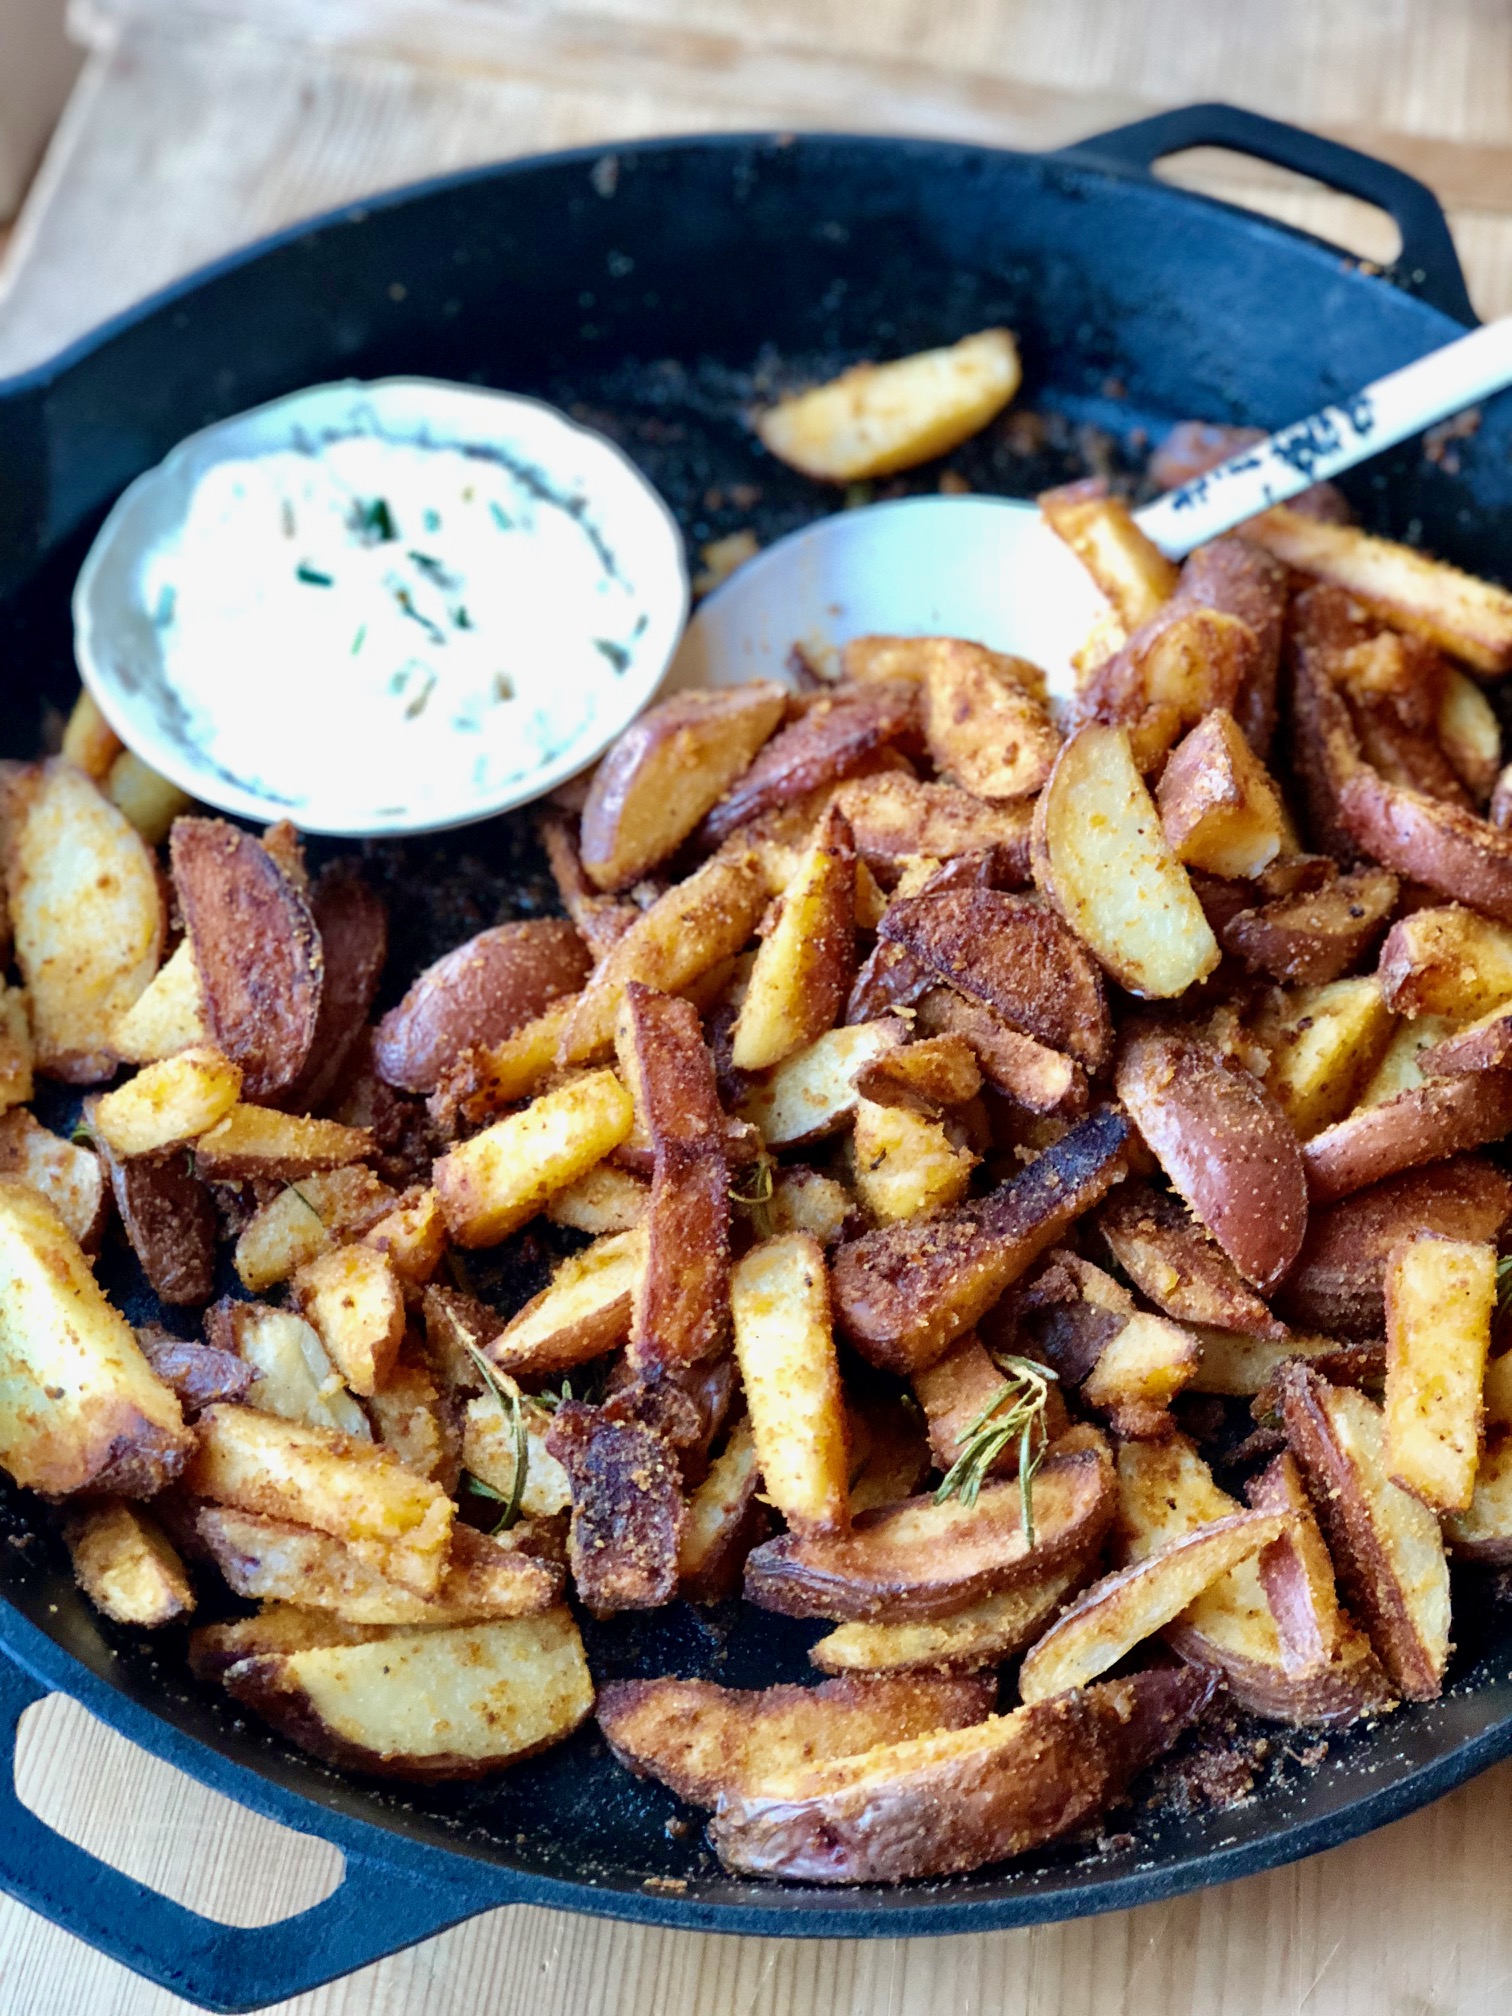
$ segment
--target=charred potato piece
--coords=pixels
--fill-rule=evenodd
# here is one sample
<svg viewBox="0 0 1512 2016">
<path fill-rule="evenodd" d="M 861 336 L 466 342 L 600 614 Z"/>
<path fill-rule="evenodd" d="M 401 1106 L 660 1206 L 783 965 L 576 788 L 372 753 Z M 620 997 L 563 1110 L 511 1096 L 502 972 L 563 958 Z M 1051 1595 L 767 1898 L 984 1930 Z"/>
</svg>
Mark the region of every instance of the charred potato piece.
<svg viewBox="0 0 1512 2016">
<path fill-rule="evenodd" d="M 1440 1513 L 1462 1512 L 1470 1506 L 1481 1445 L 1482 1395 L 1497 1295 L 1495 1246 L 1421 1232 L 1393 1250 L 1388 1259 L 1385 1288 L 1387 1351 L 1384 1409 L 1384 1463 L 1391 1480 Z"/>
<path fill-rule="evenodd" d="M 214 1289 L 217 1221 L 211 1194 L 195 1172 L 189 1151 L 171 1150 L 157 1156 L 122 1159 L 98 1136 L 99 1159 L 109 1176 L 116 1208 L 129 1242 L 156 1296 L 171 1306 L 192 1306 L 207 1303 Z M 86 1101 L 86 1123 L 93 1124 L 93 1107 Z"/>
<path fill-rule="evenodd" d="M 23 771 L 7 794 L 4 873 L 16 959 L 28 992 L 37 1067 L 43 1074 L 81 1085 L 109 1079 L 114 1067 L 113 1035 L 118 1021 L 145 990 L 159 967 L 165 920 L 156 862 L 135 829 L 74 765 L 58 759 Z"/>
<path fill-rule="evenodd" d="M 1273 779 L 1253 753 L 1232 714 L 1218 708 L 1203 717 L 1174 750 L 1159 779 L 1156 798 L 1167 843 L 1182 863 L 1220 876 L 1246 877 L 1255 875 L 1275 858 L 1290 837 L 1290 822 Z"/>
<path fill-rule="evenodd" d="M 569 1561 L 579 1597 L 594 1614 L 661 1607 L 676 1593 L 685 1509 L 676 1457 L 661 1433 L 638 1422 L 615 1419 L 603 1408 L 570 1401 L 557 1408 L 547 1437 L 546 1448 L 565 1468 L 570 1482 L 572 1508 L 568 1547 Z"/>
<path fill-rule="evenodd" d="M 324 959 L 319 934 L 307 899 L 254 837 L 218 819 L 184 818 L 175 822 L 170 838 L 170 856 L 176 892 L 201 983 L 206 1023 L 215 1046 L 242 1068 L 244 1093 L 250 1100 L 266 1100 L 294 1085 L 303 1070 L 315 1038 L 324 978 Z"/>
<path fill-rule="evenodd" d="M 1086 1447 L 1047 1457 L 1032 1482 L 1034 1540 L 1031 1547 L 1023 1530 L 1021 1492 L 1016 1479 L 985 1484 L 973 1506 L 919 1497 L 861 1515 L 848 1534 L 784 1534 L 755 1550 L 747 1561 L 745 1589 L 748 1600 L 785 1614 L 873 1622 L 909 1622 L 944 1617 L 987 1595 L 1011 1588 L 1094 1553 L 1112 1517 L 1115 1494 L 1106 1448 Z"/>
<path fill-rule="evenodd" d="M 821 1532 L 844 1528 L 848 1522 L 848 1459 L 845 1412 L 830 1320 L 828 1281 L 823 1251 L 817 1240 L 799 1232 L 761 1242 L 736 1265 L 731 1282 L 734 1347 L 745 1390 L 765 1495 L 795 1530 Z"/>
<path fill-rule="evenodd" d="M 1398 893 L 1397 877 L 1381 869 L 1342 876 L 1320 891 L 1285 897 L 1238 914 L 1222 930 L 1223 947 L 1244 959 L 1252 971 L 1264 971 L 1283 983 L 1319 985 L 1339 978 L 1362 959 L 1395 905 Z"/>
<path fill-rule="evenodd" d="M 1078 1124 L 1016 1177 L 987 1197 L 925 1222 L 888 1226 L 840 1247 L 833 1262 L 832 1289 L 840 1328 L 864 1357 L 891 1370 L 911 1374 L 939 1358 L 1061 1234 L 1069 1223 L 1099 1201 L 1121 1174 L 1130 1130 L 1122 1115 L 1109 1110 Z"/>
<path fill-rule="evenodd" d="M 776 1064 L 818 1038 L 836 1022 L 855 974 L 856 887 L 857 865 L 851 830 L 842 813 L 832 805 L 820 822 L 810 846 L 781 898 L 779 916 L 758 950 L 733 1031 L 731 1056 L 735 1070 L 758 1071 Z"/>
<path fill-rule="evenodd" d="M 920 717 L 918 690 L 905 681 L 889 685 L 880 682 L 826 693 L 774 737 L 701 824 L 699 838 L 716 847 L 749 822 L 852 774 L 880 749 L 901 739 L 917 739 Z"/>
<path fill-rule="evenodd" d="M 382 901 L 357 873 L 338 861 L 321 871 L 309 896 L 323 951 L 324 971 L 316 1028 L 304 1069 L 280 1099 L 296 1112 L 313 1112 L 321 1107 L 337 1086 L 364 1026 L 388 955 L 387 911 Z"/>
<path fill-rule="evenodd" d="M 1098 1209 L 1096 1225 L 1115 1261 L 1139 1290 L 1175 1321 L 1248 1332 L 1259 1337 L 1284 1338 L 1285 1328 L 1243 1279 L 1225 1253 L 1176 1199 L 1133 1180 L 1119 1186 Z"/>
<path fill-rule="evenodd" d="M 1174 1184 L 1246 1280 L 1264 1294 L 1284 1277 L 1300 1250 L 1307 1223 L 1308 1197 L 1301 1149 L 1287 1118 L 1259 1081 L 1204 1040 L 1154 1030 L 1135 1032 L 1122 1047 L 1114 1079 L 1120 1097 Z"/>
<path fill-rule="evenodd" d="M 928 647 L 924 671 L 925 736 L 937 770 L 975 796 L 989 800 L 1030 797 L 1042 786 L 1052 767 L 1061 740 L 1044 707 L 1043 676 L 1022 660 L 1004 656 L 960 639 L 920 640 Z"/>
<path fill-rule="evenodd" d="M 621 734 L 596 768 L 582 815 L 580 844 L 583 868 L 595 888 L 609 892 L 629 887 L 670 856 L 743 773 L 783 718 L 786 696 L 781 687 L 767 680 L 723 690 L 679 692 L 647 710 Z"/>
<path fill-rule="evenodd" d="M 756 432 L 770 454 L 816 480 L 846 483 L 894 473 L 941 456 L 985 427 L 1013 397 L 1022 378 L 1017 350 L 1010 331 L 994 327 L 966 337 L 951 346 L 928 350 L 888 362 L 857 364 L 830 382 L 784 398 L 756 416 Z"/>
<path fill-rule="evenodd" d="M 1184 868 L 1167 847 L 1156 808 L 1134 762 L 1126 729 L 1088 724 L 1067 742 L 1035 807 L 1033 837 L 1034 876 L 1040 889 L 1112 976 L 1130 992 L 1149 998 L 1171 998 L 1207 976 L 1219 962 L 1220 950 Z"/>
<path fill-rule="evenodd" d="M 0 1301 L 0 1462 L 18 1484 L 55 1496 L 88 1489 L 132 1498 L 149 1496 L 179 1475 L 194 1443 L 174 1394 L 153 1372 L 127 1323 L 103 1295 L 78 1244 L 50 1203 L 24 1183 L 0 1178 L 0 1275 L 6 1286 Z"/>
<path fill-rule="evenodd" d="M 452 1239 L 464 1248 L 494 1245 L 541 1210 L 551 1195 L 577 1179 L 628 1136 L 633 1118 L 633 1103 L 612 1071 L 599 1070 L 574 1080 L 449 1151 L 434 1163 L 433 1184 Z"/>
<path fill-rule="evenodd" d="M 578 994 L 559 997 L 545 1012 L 497 1046 L 466 1048 L 443 1074 L 427 1105 L 428 1114 L 445 1138 L 486 1125 L 518 1102 L 534 1097 L 556 1076 L 558 1052 L 582 996 Z"/>
<path fill-rule="evenodd" d="M 181 1559 L 156 1522 L 140 1508 L 117 1498 L 86 1507 L 66 1521 L 64 1533 L 77 1583 L 95 1607 L 115 1623 L 157 1629 L 191 1613 L 195 1606 L 193 1589 Z"/>
<path fill-rule="evenodd" d="M 39 1124 L 28 1110 L 13 1110 L 0 1117 L 0 1175 L 24 1182 L 47 1199 L 81 1247 L 90 1254 L 98 1248 L 108 1216 L 110 1195 L 107 1174 L 99 1156 L 88 1147 L 55 1135 Z"/>
</svg>

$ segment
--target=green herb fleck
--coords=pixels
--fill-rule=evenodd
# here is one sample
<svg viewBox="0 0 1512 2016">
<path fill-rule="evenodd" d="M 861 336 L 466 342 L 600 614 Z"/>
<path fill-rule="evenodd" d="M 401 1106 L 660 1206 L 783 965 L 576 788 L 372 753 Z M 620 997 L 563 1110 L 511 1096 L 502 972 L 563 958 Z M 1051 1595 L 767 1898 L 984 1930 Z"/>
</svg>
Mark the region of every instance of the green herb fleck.
<svg viewBox="0 0 1512 2016">
<path fill-rule="evenodd" d="M 1019 1480 L 1025 1543 L 1031 1548 L 1034 1543 L 1032 1484 L 1049 1442 L 1044 1416 L 1050 1388 L 1058 1376 L 1042 1363 L 1007 1354 L 997 1361 L 1006 1378 L 1003 1388 L 956 1438 L 961 1452 L 934 1495 L 937 1505 L 957 1496 L 968 1510 L 976 1504 L 981 1486 L 998 1457 L 1015 1438 L 1019 1445 Z"/>
<path fill-rule="evenodd" d="M 324 1222 L 319 1212 L 297 1185 L 290 1183 L 287 1188 L 323 1226 Z"/>
<path fill-rule="evenodd" d="M 421 572 L 438 585 L 443 587 L 451 585 L 452 578 L 441 561 L 433 556 L 414 549 L 409 549 L 408 557 Z"/>
<path fill-rule="evenodd" d="M 456 628 L 463 630 L 470 630 L 473 626 L 470 615 L 465 605 L 459 603 L 450 612 L 452 621 Z"/>
<path fill-rule="evenodd" d="M 94 1147 L 96 1138 L 88 1123 L 81 1119 L 76 1124 L 70 1135 L 70 1140 L 73 1145 L 81 1147 Z"/>
<path fill-rule="evenodd" d="M 364 623 L 358 627 L 351 648 L 351 655 L 356 656 L 362 649 L 367 633 L 367 625 Z"/>
<path fill-rule="evenodd" d="M 564 1377 L 560 1392 L 542 1391 L 536 1397 L 537 1404 L 549 1413 L 555 1413 L 560 1406 L 572 1401 L 574 1397 L 570 1378 Z"/>
<path fill-rule="evenodd" d="M 333 586 L 333 576 L 318 569 L 309 563 L 301 561 L 296 568 L 296 578 L 305 584 L 326 587 Z"/>
<path fill-rule="evenodd" d="M 433 642 L 445 642 L 444 633 L 432 620 L 416 608 L 408 589 L 400 588 L 395 591 L 395 598 L 403 614 L 421 627 Z"/>
<path fill-rule="evenodd" d="M 467 1338 L 459 1338 L 483 1379 L 487 1388 L 499 1402 L 511 1429 L 514 1448 L 514 1470 L 510 1494 L 507 1498 L 485 1486 L 485 1493 L 505 1505 L 504 1513 L 492 1531 L 496 1534 L 510 1529 L 520 1517 L 529 1459 L 529 1441 L 524 1419 L 523 1396 L 515 1381 L 492 1365 L 480 1349 Z"/>
<path fill-rule="evenodd" d="M 609 639 L 595 638 L 593 643 L 617 674 L 622 674 L 630 663 L 631 654 L 625 646 Z"/>
<path fill-rule="evenodd" d="M 754 1165 L 747 1188 L 732 1184 L 729 1191 L 731 1201 L 749 1212 L 752 1231 L 758 1239 L 771 1238 L 774 1230 L 770 1206 L 774 1188 L 773 1167 L 770 1157 L 764 1153 Z"/>
<path fill-rule="evenodd" d="M 394 540 L 397 536 L 393 518 L 387 501 L 381 497 L 366 503 L 359 502 L 355 505 L 352 522 L 355 530 L 369 537 L 372 543 L 382 543 Z"/>
<path fill-rule="evenodd" d="M 513 521 L 503 510 L 496 500 L 490 500 L 489 510 L 495 522 L 501 530 L 507 531 L 513 529 Z"/>
</svg>

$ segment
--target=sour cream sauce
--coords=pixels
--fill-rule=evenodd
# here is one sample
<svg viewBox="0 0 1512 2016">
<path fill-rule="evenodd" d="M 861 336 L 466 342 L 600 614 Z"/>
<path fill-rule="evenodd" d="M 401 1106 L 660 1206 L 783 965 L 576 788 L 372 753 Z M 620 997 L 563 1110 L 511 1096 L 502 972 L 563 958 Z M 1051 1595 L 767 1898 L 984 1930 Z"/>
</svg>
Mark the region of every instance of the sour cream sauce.
<svg viewBox="0 0 1512 2016">
<path fill-rule="evenodd" d="M 162 675 L 192 739 L 227 778 L 286 799 L 296 819 L 302 800 L 339 806 L 346 777 L 357 805 L 444 822 L 458 802 L 486 797 L 539 770 L 592 727 L 647 620 L 578 497 L 556 495 L 537 470 L 491 453 L 359 433 L 211 464 L 200 473 L 178 531 L 145 554 L 139 594 L 156 630 Z"/>
</svg>

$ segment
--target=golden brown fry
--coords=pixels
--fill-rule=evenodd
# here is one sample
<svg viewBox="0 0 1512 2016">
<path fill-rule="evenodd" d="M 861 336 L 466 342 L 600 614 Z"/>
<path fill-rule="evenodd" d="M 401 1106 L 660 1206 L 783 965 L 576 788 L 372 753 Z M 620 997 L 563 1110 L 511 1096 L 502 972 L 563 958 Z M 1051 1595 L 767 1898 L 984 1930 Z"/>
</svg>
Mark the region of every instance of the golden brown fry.
<svg viewBox="0 0 1512 2016">
<path fill-rule="evenodd" d="M 1141 1182 L 1131 1180 L 1117 1187 L 1097 1211 L 1096 1225 L 1120 1269 L 1159 1309 L 1179 1322 L 1245 1331 L 1260 1337 L 1283 1338 L 1285 1329 L 1238 1273 L 1230 1259 L 1179 1201 Z"/>
<path fill-rule="evenodd" d="M 318 1335 L 349 1388 L 358 1395 L 371 1396 L 393 1367 L 404 1335 L 405 1311 L 401 1286 L 387 1255 L 361 1243 L 329 1248 L 301 1266 L 291 1284 L 294 1301 Z"/>
<path fill-rule="evenodd" d="M 750 1416 L 746 1414 L 735 1425 L 724 1448 L 689 1501 L 678 1552 L 679 1592 L 688 1601 L 705 1604 L 722 1602 L 738 1590 L 747 1555 L 770 1532 L 769 1512 L 759 1496 L 761 1477 Z"/>
<path fill-rule="evenodd" d="M 612 1071 L 598 1070 L 570 1082 L 441 1156 L 433 1166 L 433 1184 L 452 1239 L 466 1248 L 495 1244 L 542 1209 L 550 1197 L 596 1164 L 628 1135 L 633 1117 L 632 1101 Z"/>
<path fill-rule="evenodd" d="M 615 1350 L 630 1334 L 632 1298 L 645 1269 L 647 1244 L 644 1226 L 605 1237 L 560 1263 L 547 1287 L 523 1307 L 487 1346 L 487 1355 L 494 1364 L 513 1375 L 562 1372 Z"/>
<path fill-rule="evenodd" d="M 124 1085 L 101 1096 L 93 1109 L 96 1130 L 116 1154 L 126 1157 L 148 1154 L 183 1143 L 211 1129 L 235 1106 L 241 1083 L 241 1071 L 215 1049 L 203 1048 L 184 1051 L 167 1060 L 148 1066 Z"/>
<path fill-rule="evenodd" d="M 26 1183 L 47 1199 L 81 1247 L 90 1254 L 98 1248 L 110 1212 L 107 1174 L 98 1155 L 85 1145 L 56 1136 L 39 1124 L 28 1110 L 13 1110 L 0 1117 L 0 1174 Z"/>
<path fill-rule="evenodd" d="M 842 813 L 833 804 L 821 819 L 808 850 L 780 899 L 780 913 L 758 950 L 733 1031 L 731 1056 L 735 1070 L 755 1071 L 771 1067 L 818 1038 L 836 1022 L 855 974 L 855 904 L 857 863 L 851 831 Z"/>
<path fill-rule="evenodd" d="M 181 1560 L 157 1523 L 137 1506 L 118 1499 L 108 1499 L 82 1509 L 66 1522 L 64 1532 L 76 1580 L 92 1603 L 115 1623 L 157 1629 L 190 1613 L 196 1607 L 193 1589 Z"/>
<path fill-rule="evenodd" d="M 1024 662 L 957 638 L 919 640 L 926 648 L 924 671 L 925 733 L 931 756 L 940 773 L 981 799 L 998 800 L 1028 797 L 1044 785 L 1061 742 L 1044 706 L 1043 675 Z"/>
<path fill-rule="evenodd" d="M 1276 857 L 1290 837 L 1290 822 L 1274 781 L 1251 750 L 1233 715 L 1219 708 L 1205 715 L 1173 752 L 1159 779 L 1156 798 L 1167 843 L 1182 863 L 1222 876 L 1252 877 Z"/>
<path fill-rule="evenodd" d="M 758 1129 L 767 1146 L 776 1149 L 814 1142 L 841 1130 L 853 1117 L 860 1097 L 854 1081 L 858 1072 L 881 1056 L 901 1047 L 908 1037 L 904 1024 L 895 1017 L 887 1016 L 829 1031 L 753 1085 L 739 1105 L 739 1115 Z"/>
<path fill-rule="evenodd" d="M 362 1233 L 387 1214 L 397 1200 L 393 1191 L 365 1167 L 355 1165 L 305 1177 L 297 1184 L 288 1185 L 256 1212 L 237 1240 L 233 1261 L 239 1278 L 250 1293 L 261 1293 L 290 1277 L 301 1264 L 323 1250 L 332 1240 Z"/>
<path fill-rule="evenodd" d="M 110 1048 L 122 1061 L 141 1064 L 156 1061 L 210 1041 L 202 990 L 190 940 L 186 936 L 131 1005 L 116 1017 L 110 1033 Z"/>
<path fill-rule="evenodd" d="M 1387 1261 L 1385 1289 L 1387 1342 L 1383 1459 L 1390 1479 L 1440 1513 L 1464 1511 L 1470 1506 L 1481 1443 L 1483 1385 L 1497 1298 L 1496 1251 L 1494 1245 L 1420 1232 L 1394 1249 Z"/>
<path fill-rule="evenodd" d="M 1265 1084 L 1286 1115 L 1299 1139 L 1306 1140 L 1352 1109 L 1391 1041 L 1394 1023 L 1377 976 L 1367 976 L 1271 992 L 1253 1021 L 1254 1033 L 1270 1054 Z"/>
<path fill-rule="evenodd" d="M 1239 913 L 1224 926 L 1221 935 L 1224 948 L 1242 957 L 1253 971 L 1264 971 L 1281 982 L 1319 985 L 1338 978 L 1361 960 L 1396 904 L 1398 889 L 1396 877 L 1382 869 L 1342 876 L 1324 888 L 1285 897 Z"/>
<path fill-rule="evenodd" d="M 856 1201 L 880 1225 L 935 1215 L 958 1204 L 965 1195 L 978 1157 L 951 1139 L 943 1123 L 900 1106 L 881 1106 L 863 1098 L 857 1106 L 850 1146 L 850 1161 Z"/>
<path fill-rule="evenodd" d="M 996 879 L 1009 886 L 1028 882 L 1031 808 L 1025 801 L 989 805 L 951 784 L 923 782 L 903 772 L 891 771 L 850 780 L 838 787 L 834 800 L 851 824 L 858 854 L 881 871 L 911 856 L 926 856 L 944 862 L 992 851 Z"/>
<path fill-rule="evenodd" d="M 209 1180 L 241 1180 L 259 1178 L 286 1183 L 339 1168 L 375 1155 L 373 1135 L 366 1129 L 239 1102 L 196 1140 L 195 1149 L 197 1168 Z M 178 1066 L 183 1057 L 175 1057 L 168 1064 Z"/>
<path fill-rule="evenodd" d="M 848 1458 L 845 1414 L 830 1318 L 828 1283 L 823 1250 L 814 1238 L 797 1232 L 761 1242 L 736 1265 L 730 1284 L 735 1352 L 745 1390 L 765 1495 L 795 1530 L 817 1532 L 842 1529 L 848 1524 Z"/>
<path fill-rule="evenodd" d="M 1309 1190 L 1314 1204 L 1330 1202 L 1391 1176 L 1500 1139 L 1512 1130 L 1512 1071 L 1484 1071 L 1471 1076 L 1446 1077 L 1418 1085 L 1380 1103 L 1362 1107 L 1312 1137 L 1303 1147 Z"/>
<path fill-rule="evenodd" d="M 1019 1587 L 987 1596 L 939 1620 L 895 1624 L 855 1622 L 842 1624 L 810 1648 L 810 1661 L 825 1673 L 925 1671 L 970 1672 L 996 1666 L 1031 1644 L 1085 1578 L 1087 1566 L 1073 1563 Z"/>
<path fill-rule="evenodd" d="M 1041 511 L 1055 533 L 1071 547 L 1115 609 L 1126 630 L 1134 632 L 1174 594 L 1179 580 L 1176 568 L 1139 529 L 1125 503 L 1107 496 L 1101 479 L 1087 479 L 1042 494 L 1038 500 Z"/>
</svg>

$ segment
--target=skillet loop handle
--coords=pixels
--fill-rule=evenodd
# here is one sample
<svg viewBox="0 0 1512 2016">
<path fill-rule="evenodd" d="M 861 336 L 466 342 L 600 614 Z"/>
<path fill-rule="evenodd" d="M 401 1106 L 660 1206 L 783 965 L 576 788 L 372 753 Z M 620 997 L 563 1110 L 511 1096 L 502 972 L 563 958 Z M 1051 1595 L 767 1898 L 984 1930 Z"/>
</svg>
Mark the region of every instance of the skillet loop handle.
<svg viewBox="0 0 1512 2016">
<path fill-rule="evenodd" d="M 1220 102 L 1173 109 L 1093 137 L 1063 152 L 1148 173 L 1163 156 L 1206 145 L 1257 158 L 1310 178 L 1385 211 L 1398 226 L 1402 250 L 1391 272 L 1396 283 L 1457 321 L 1472 326 L 1477 321 L 1445 215 L 1434 193 L 1422 182 L 1379 158 L 1294 126 Z"/>
<path fill-rule="evenodd" d="M 112 1868 L 54 1831 L 21 1803 L 14 1784 L 17 1726 L 24 1710 L 54 1691 L 0 1650 L 0 1888 L 92 1947 L 203 2008 L 227 2012 L 255 2009 L 302 1993 L 438 1932 L 485 1906 L 511 1901 L 507 1876 L 487 1868 L 491 1894 L 480 1895 L 477 1884 L 422 1874 L 401 1856 L 392 1861 L 360 1856 L 338 1826 L 346 1862 L 345 1878 L 329 1897 L 301 1914 L 263 1927 L 247 1928 L 217 1924 Z"/>
</svg>

